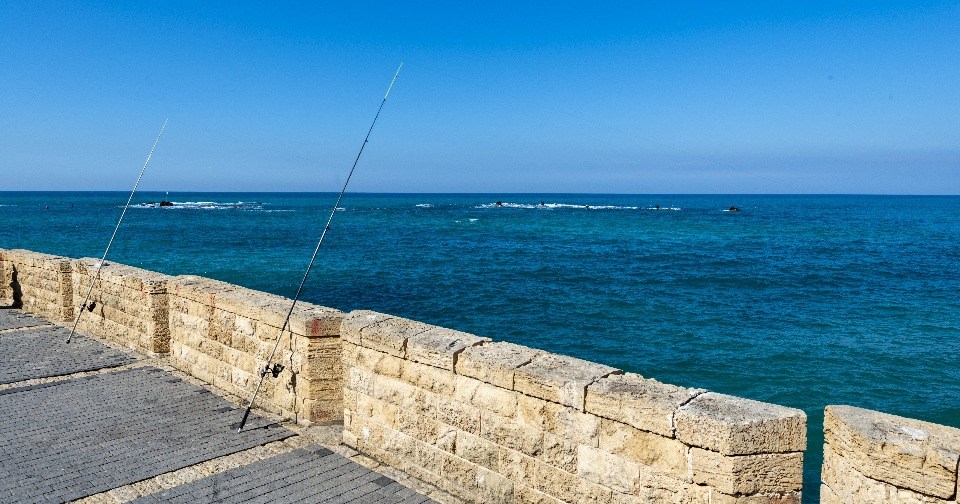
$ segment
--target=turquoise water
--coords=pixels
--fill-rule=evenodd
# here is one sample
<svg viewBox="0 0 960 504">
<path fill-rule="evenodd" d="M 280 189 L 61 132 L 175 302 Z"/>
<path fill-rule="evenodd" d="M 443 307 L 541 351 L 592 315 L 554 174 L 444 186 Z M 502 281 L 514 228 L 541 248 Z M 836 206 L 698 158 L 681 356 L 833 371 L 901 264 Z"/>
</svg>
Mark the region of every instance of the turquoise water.
<svg viewBox="0 0 960 504">
<path fill-rule="evenodd" d="M 304 299 L 345 310 L 372 309 L 617 366 L 659 380 L 801 408 L 809 414 L 810 442 L 806 459 L 805 501 L 817 501 L 822 441 L 822 408 L 828 404 L 850 404 L 960 427 L 960 197 L 781 196 L 427 195 L 347 194 L 305 292 Z M 336 195 L 331 194 L 139 193 L 134 202 L 180 201 L 174 208 L 136 207 L 129 211 L 110 255 L 115 261 L 172 274 L 198 274 L 292 297 Z M 0 248 L 23 248 L 75 257 L 102 255 L 127 193 L 1 193 Z M 742 212 L 722 212 L 733 204 Z"/>
</svg>

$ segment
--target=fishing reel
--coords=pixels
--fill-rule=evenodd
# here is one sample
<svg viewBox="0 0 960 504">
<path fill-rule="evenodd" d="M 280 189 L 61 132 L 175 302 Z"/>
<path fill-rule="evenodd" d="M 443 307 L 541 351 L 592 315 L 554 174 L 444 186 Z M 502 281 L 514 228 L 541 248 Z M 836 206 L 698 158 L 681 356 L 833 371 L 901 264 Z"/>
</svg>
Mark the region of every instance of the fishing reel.
<svg viewBox="0 0 960 504">
<path fill-rule="evenodd" d="M 271 367 L 268 363 L 264 368 L 261 373 L 261 377 L 268 375 L 266 374 L 271 374 L 273 378 L 277 378 L 284 368 L 284 367 L 281 363 L 276 363 Z"/>
</svg>

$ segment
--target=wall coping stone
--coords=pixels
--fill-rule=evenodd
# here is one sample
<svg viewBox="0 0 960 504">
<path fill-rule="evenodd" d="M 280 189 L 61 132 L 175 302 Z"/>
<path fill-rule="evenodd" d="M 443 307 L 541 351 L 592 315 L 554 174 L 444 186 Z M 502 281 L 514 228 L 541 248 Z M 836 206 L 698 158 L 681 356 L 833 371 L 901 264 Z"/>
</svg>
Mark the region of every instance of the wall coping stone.
<svg viewBox="0 0 960 504">
<path fill-rule="evenodd" d="M 278 295 L 250 289 L 221 281 L 193 275 L 185 275 L 172 278 L 168 283 L 169 291 L 189 300 L 239 315 L 249 314 L 252 309 L 257 310 L 256 320 L 279 330 L 293 300 Z M 334 337 L 339 336 L 344 315 L 342 311 L 298 300 L 297 305 L 290 317 L 287 329 L 297 335 L 307 337 Z"/>
<path fill-rule="evenodd" d="M 510 390 L 514 390 L 516 369 L 531 362 L 535 357 L 544 353 L 543 351 L 523 346 L 505 342 L 495 342 L 471 347 L 466 349 L 457 356 L 455 373 L 465 376 L 470 377 Z"/>
<path fill-rule="evenodd" d="M 518 368 L 515 372 L 514 390 L 532 396 L 575 408 L 584 411 L 586 387 L 599 379 L 609 375 L 623 373 L 619 369 L 593 362 L 557 354 L 543 353 L 536 356 L 528 363 Z"/>
<path fill-rule="evenodd" d="M 764 453 L 804 452 L 806 445 L 806 414 L 801 410 L 718 393 L 708 392 L 697 396 L 678 410 L 675 415 L 676 437 L 685 443 L 729 455 L 746 455 Z"/>
<path fill-rule="evenodd" d="M 491 341 L 491 339 L 442 327 L 435 327 L 424 332 L 408 337 L 406 349 L 407 358 L 414 361 L 454 372 L 457 356 L 467 348 Z"/>
<path fill-rule="evenodd" d="M 867 477 L 934 497 L 945 498 L 956 497 L 958 470 L 960 463 L 960 429 L 850 406 L 826 406 L 824 428 L 826 440 L 833 452 L 842 457 L 855 469 Z"/>
<path fill-rule="evenodd" d="M 633 427 L 672 438 L 675 434 L 674 419 L 675 411 L 697 396 L 708 391 L 704 389 L 687 388 L 664 383 L 651 379 L 646 379 L 634 372 L 604 377 L 588 386 L 586 394 L 585 410 L 598 416 L 625 423 Z"/>
</svg>

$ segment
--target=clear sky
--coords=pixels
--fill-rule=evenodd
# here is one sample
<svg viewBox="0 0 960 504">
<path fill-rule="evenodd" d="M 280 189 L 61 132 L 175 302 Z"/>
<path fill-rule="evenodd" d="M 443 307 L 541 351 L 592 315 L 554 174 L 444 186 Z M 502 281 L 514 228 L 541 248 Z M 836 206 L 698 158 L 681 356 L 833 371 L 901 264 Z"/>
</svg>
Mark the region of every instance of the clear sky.
<svg viewBox="0 0 960 504">
<path fill-rule="evenodd" d="M 397 64 L 406 63 L 350 188 L 356 191 L 445 192 L 760 193 L 960 194 L 960 2 L 588 2 L 477 2 L 303 3 L 184 1 L 45 2 L 0 0 L 0 190 L 129 190 L 165 117 L 170 121 L 141 189 L 178 191 L 338 191 Z"/>
</svg>

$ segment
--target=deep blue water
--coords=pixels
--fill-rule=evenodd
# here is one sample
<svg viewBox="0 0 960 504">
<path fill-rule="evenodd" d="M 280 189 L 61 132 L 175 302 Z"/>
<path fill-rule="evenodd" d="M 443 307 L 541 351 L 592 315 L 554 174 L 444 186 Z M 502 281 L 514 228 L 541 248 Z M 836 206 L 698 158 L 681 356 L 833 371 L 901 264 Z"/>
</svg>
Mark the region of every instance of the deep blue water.
<svg viewBox="0 0 960 504">
<path fill-rule="evenodd" d="M 346 310 L 372 309 L 608 364 L 664 381 L 801 408 L 809 414 L 810 436 L 806 465 L 805 500 L 816 501 L 822 445 L 822 408 L 828 404 L 850 404 L 960 427 L 960 197 L 812 196 L 393 195 L 347 194 L 304 294 L 305 300 Z M 336 195 L 332 194 L 138 193 L 134 201 L 195 202 L 171 208 L 131 208 L 109 257 L 115 261 L 172 274 L 197 274 L 292 297 Z M 0 248 L 23 248 L 75 257 L 102 255 L 127 193 L 0 193 Z M 737 213 L 720 211 L 733 205 L 743 208 Z"/>
</svg>

